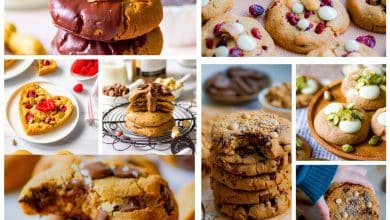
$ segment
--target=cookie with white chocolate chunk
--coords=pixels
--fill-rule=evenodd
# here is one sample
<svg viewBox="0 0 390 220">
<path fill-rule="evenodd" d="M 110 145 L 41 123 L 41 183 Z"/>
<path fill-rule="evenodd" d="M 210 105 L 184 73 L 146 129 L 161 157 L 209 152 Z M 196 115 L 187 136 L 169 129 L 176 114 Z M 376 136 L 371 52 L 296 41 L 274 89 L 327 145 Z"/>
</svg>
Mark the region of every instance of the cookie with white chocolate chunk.
<svg viewBox="0 0 390 220">
<path fill-rule="evenodd" d="M 223 57 L 242 57 L 247 56 L 251 57 L 260 56 L 273 56 L 275 52 L 275 46 L 273 41 L 269 34 L 264 29 L 255 19 L 248 17 L 243 17 L 231 14 L 225 14 L 218 17 L 210 19 L 202 28 L 202 56 L 212 57 L 210 56 Z"/>
<path fill-rule="evenodd" d="M 296 1 L 284 0 L 275 0 L 270 3 L 265 15 L 265 28 L 276 42 L 276 43 L 285 49 L 298 53 L 305 54 L 335 39 L 335 37 L 345 32 L 348 27 L 350 22 L 348 14 L 343 5 L 337 0 L 300 0 Z"/>
<path fill-rule="evenodd" d="M 368 188 L 361 185 L 346 183 L 342 184 L 333 184 L 330 188 L 325 195 L 325 199 L 327 204 L 329 208 L 330 219 L 344 219 L 348 220 L 357 219 L 366 219 L 375 220 L 379 219 L 380 214 L 379 203 L 377 199 L 373 190 Z"/>
</svg>

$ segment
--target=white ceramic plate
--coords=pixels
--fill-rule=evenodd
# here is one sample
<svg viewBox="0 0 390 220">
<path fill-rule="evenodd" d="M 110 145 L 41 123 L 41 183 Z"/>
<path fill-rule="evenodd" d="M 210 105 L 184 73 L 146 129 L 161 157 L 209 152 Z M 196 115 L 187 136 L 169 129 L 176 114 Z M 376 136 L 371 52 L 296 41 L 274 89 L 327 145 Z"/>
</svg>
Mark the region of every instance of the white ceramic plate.
<svg viewBox="0 0 390 220">
<path fill-rule="evenodd" d="M 43 144 L 52 143 L 60 140 L 70 134 L 77 125 L 79 117 L 79 107 L 77 101 L 71 92 L 70 92 L 58 85 L 51 82 L 35 82 L 48 91 L 49 95 L 59 95 L 68 97 L 72 101 L 74 108 L 74 110 L 71 116 L 65 124 L 45 134 L 28 136 L 24 131 L 23 126 L 20 119 L 19 112 L 19 102 L 21 91 L 22 86 L 15 90 L 13 94 L 9 97 L 6 108 L 6 114 L 7 120 L 10 126 L 16 135 L 21 138 L 27 141 L 34 143 L 38 143 Z"/>
<path fill-rule="evenodd" d="M 22 60 L 17 60 L 16 63 L 6 70 L 4 72 L 4 79 L 7 80 L 13 78 L 22 74 L 23 73 L 30 67 L 34 60 L 32 59 L 24 59 Z"/>
</svg>

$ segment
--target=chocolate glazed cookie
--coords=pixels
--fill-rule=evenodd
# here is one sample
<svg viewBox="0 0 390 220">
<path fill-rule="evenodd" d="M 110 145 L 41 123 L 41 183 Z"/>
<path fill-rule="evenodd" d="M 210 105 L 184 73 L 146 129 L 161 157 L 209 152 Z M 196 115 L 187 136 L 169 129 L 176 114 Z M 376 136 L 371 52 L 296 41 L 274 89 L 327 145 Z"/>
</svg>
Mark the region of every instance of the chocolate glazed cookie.
<svg viewBox="0 0 390 220">
<path fill-rule="evenodd" d="M 161 21 L 163 16 L 162 5 L 160 0 L 116 0 L 110 1 L 94 0 L 90 1 L 84 0 L 49 0 L 49 9 L 55 25 L 72 33 L 83 38 L 100 41 L 104 41 L 108 42 L 135 38 L 150 32 L 158 26 Z"/>
<path fill-rule="evenodd" d="M 163 45 L 163 39 L 161 31 L 158 27 L 156 29 L 149 33 L 143 35 L 134 39 L 118 41 L 111 43 L 101 41 L 97 41 L 89 40 L 75 36 L 70 33 L 63 30 L 59 29 L 52 42 L 53 54 L 70 55 L 158 55 L 161 53 Z"/>
</svg>

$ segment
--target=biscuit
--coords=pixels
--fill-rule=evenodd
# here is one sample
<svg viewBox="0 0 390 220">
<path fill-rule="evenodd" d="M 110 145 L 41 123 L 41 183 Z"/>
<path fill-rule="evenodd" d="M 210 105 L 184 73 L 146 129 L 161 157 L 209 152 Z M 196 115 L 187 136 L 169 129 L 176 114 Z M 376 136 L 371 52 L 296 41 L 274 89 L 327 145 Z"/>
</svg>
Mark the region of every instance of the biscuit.
<svg viewBox="0 0 390 220">
<path fill-rule="evenodd" d="M 370 189 L 361 185 L 345 183 L 346 184 L 333 184 L 325 195 L 325 200 L 328 205 L 329 209 L 329 213 L 330 219 L 345 219 L 349 220 L 356 219 L 365 219 L 378 220 L 380 215 L 379 204 L 374 192 Z"/>
<path fill-rule="evenodd" d="M 131 131 L 137 134 L 149 137 L 158 137 L 163 135 L 170 130 L 175 126 L 175 121 L 176 120 L 172 119 L 171 120 L 159 126 L 153 127 L 144 127 L 136 125 L 134 123 L 127 121 L 126 122 L 126 127 Z"/>
<path fill-rule="evenodd" d="M 215 152 L 231 155 L 235 154 L 245 156 L 256 152 L 261 152 L 265 158 L 273 159 L 284 156 L 291 151 L 291 122 L 276 115 L 266 113 L 262 111 L 251 111 L 249 112 L 241 112 L 229 114 L 221 118 L 214 123 L 212 130 L 212 146 L 211 150 Z"/>
<path fill-rule="evenodd" d="M 212 18 L 216 17 L 230 10 L 233 6 L 233 0 L 203 0 L 202 3 L 202 20 L 208 20 Z"/>
<path fill-rule="evenodd" d="M 58 30 L 55 36 L 52 41 L 53 54 L 66 55 L 158 55 L 161 53 L 163 45 L 163 38 L 161 30 L 157 27 L 157 28 L 148 33 L 133 39 L 118 41 L 111 43 L 106 42 L 89 40 L 75 36 L 70 33 L 63 30 Z"/>
<path fill-rule="evenodd" d="M 307 56 L 314 57 L 375 57 L 379 56 L 377 52 L 373 49 L 369 47 L 362 43 L 358 43 L 358 49 L 353 51 L 349 51 L 346 49 L 345 42 L 343 41 L 333 41 L 327 43 L 320 47 L 313 50 L 308 53 Z"/>
<path fill-rule="evenodd" d="M 168 121 L 172 120 L 172 115 L 167 113 L 157 112 L 137 112 L 129 111 L 126 115 L 126 116 L 125 120 L 142 127 L 156 127 L 168 122 Z"/>
<path fill-rule="evenodd" d="M 364 109 L 365 110 L 376 110 L 379 108 L 385 107 L 386 105 L 386 93 L 385 89 L 380 88 L 381 86 L 382 85 L 377 85 L 379 88 L 379 94 L 376 98 L 372 99 L 367 99 L 363 97 L 359 94 L 358 83 L 359 78 L 363 76 L 365 71 L 371 72 L 370 71 L 372 70 L 363 69 L 359 69 L 359 70 L 348 75 L 343 81 L 341 85 L 341 89 L 345 97 L 347 102 L 352 103 L 353 103 L 357 106 Z M 384 87 L 386 84 L 386 82 L 384 82 Z"/>
<path fill-rule="evenodd" d="M 378 1 L 362 0 L 348 0 L 346 5 L 347 9 L 350 14 L 352 21 L 358 26 L 366 30 L 375 32 L 380 33 L 386 33 L 386 6 L 385 2 Z"/>
<path fill-rule="evenodd" d="M 231 218 L 236 220 L 259 219 L 267 219 L 281 214 L 285 212 L 289 208 L 291 199 L 291 192 L 287 192 L 281 193 L 281 195 L 263 203 L 250 205 L 225 204 L 221 203 L 221 204 L 216 203 L 216 207 L 224 214 Z"/>
<path fill-rule="evenodd" d="M 353 133 L 347 133 L 340 130 L 339 126 L 334 125 L 331 121 L 327 120 L 326 116 L 323 109 L 315 116 L 314 121 L 314 127 L 318 135 L 325 140 L 330 143 L 338 145 L 351 144 L 355 144 L 363 142 L 367 138 L 370 127 L 370 119 L 367 114 L 363 109 L 355 108 L 362 113 L 363 117 L 361 121 L 361 128 L 357 132 Z"/>
<path fill-rule="evenodd" d="M 383 118 L 379 119 L 379 117 L 384 117 L 380 115 L 383 114 L 387 114 L 386 112 L 386 108 L 379 108 L 372 117 L 371 120 L 371 127 L 374 134 L 380 137 L 381 137 L 382 140 L 386 141 L 386 126 L 382 123 L 387 120 L 385 115 L 384 120 L 383 122 Z M 382 120 L 381 122 L 379 121 Z"/>
<path fill-rule="evenodd" d="M 210 19 L 202 28 L 202 56 L 206 56 L 208 57 L 215 56 L 219 57 L 226 56 L 247 56 L 251 57 L 260 56 L 273 56 L 275 52 L 275 46 L 273 40 L 260 24 L 254 18 L 237 16 L 232 14 L 223 14 L 223 15 Z"/>
<path fill-rule="evenodd" d="M 235 174 L 249 176 L 255 176 L 259 174 L 269 173 L 276 172 L 282 169 L 289 167 L 291 163 L 291 155 L 287 154 L 282 157 L 274 159 L 262 159 L 255 163 L 250 164 L 236 163 L 228 163 L 224 161 L 223 157 L 213 154 L 211 154 L 211 162 L 219 166 L 228 172 Z"/>
<path fill-rule="evenodd" d="M 278 197 L 282 194 L 291 190 L 291 179 L 287 178 L 282 181 L 277 185 L 261 190 L 241 190 L 231 189 L 219 182 L 213 178 L 210 179 L 211 184 L 211 188 L 212 188 L 215 201 L 219 204 L 237 204 L 246 205 L 264 203 L 274 198 Z"/>
<path fill-rule="evenodd" d="M 253 176 L 236 175 L 228 172 L 224 170 L 220 167 L 216 165 L 213 165 L 211 175 L 214 179 L 232 189 L 241 190 L 262 190 L 270 188 L 275 186 L 282 182 L 282 180 L 287 178 L 291 176 L 291 169 L 285 169 L 278 172 L 266 173 Z"/>
<path fill-rule="evenodd" d="M 93 158 L 73 156 L 58 156 L 55 164 L 48 169 L 34 176 L 24 187 L 20 194 L 19 199 L 22 209 L 26 214 L 33 215 L 47 215 L 52 214 L 69 218 L 88 219 L 110 219 L 114 220 L 127 219 L 156 219 L 173 220 L 178 218 L 178 208 L 173 194 L 169 188 L 168 184 L 161 176 L 154 174 L 150 174 L 141 167 L 128 163 L 124 160 L 98 158 Z"/>
<path fill-rule="evenodd" d="M 349 26 L 350 20 L 347 12 L 343 5 L 337 0 L 331 0 L 329 5 L 320 4 L 320 0 L 302 1 L 300 4 L 298 1 L 299 7 L 295 6 L 291 3 L 296 1 L 280 0 L 273 0 L 266 11 L 264 22 L 265 22 L 265 28 L 269 33 L 277 44 L 287 50 L 298 53 L 305 54 L 327 43 L 335 40 L 335 37 L 345 32 Z"/>
<path fill-rule="evenodd" d="M 191 171 L 195 171 L 195 159 L 194 155 L 164 155 L 159 157 L 165 162 L 176 167 L 185 169 Z"/>
<path fill-rule="evenodd" d="M 133 0 L 99 1 L 73 0 L 49 0 L 49 10 L 55 25 L 64 30 L 82 38 L 97 41 L 104 41 L 108 42 L 132 39 L 150 32 L 157 27 L 162 20 L 163 16 L 163 8 L 160 0 L 137 1 Z"/>
</svg>

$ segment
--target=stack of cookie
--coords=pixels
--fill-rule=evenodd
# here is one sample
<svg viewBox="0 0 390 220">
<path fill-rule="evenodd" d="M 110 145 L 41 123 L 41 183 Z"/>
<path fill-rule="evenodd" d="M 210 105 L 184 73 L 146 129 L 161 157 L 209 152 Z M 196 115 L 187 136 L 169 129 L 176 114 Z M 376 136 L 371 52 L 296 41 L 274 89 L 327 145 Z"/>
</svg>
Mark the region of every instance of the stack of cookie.
<svg viewBox="0 0 390 220">
<path fill-rule="evenodd" d="M 163 135 L 175 125 L 175 121 L 173 115 L 174 106 L 173 102 L 175 98 L 173 94 L 166 88 L 160 84 L 156 83 L 152 83 L 148 84 L 143 84 L 138 86 L 135 90 L 131 92 L 129 99 L 130 103 L 127 109 L 126 121 L 126 125 L 128 129 L 137 134 L 138 134 L 150 137 L 155 137 Z"/>
<path fill-rule="evenodd" d="M 291 187 L 291 163 L 290 159 L 291 147 L 291 126 L 289 121 L 274 115 L 265 113 L 261 111 L 243 112 L 233 113 L 222 117 L 214 123 L 211 133 L 212 138 L 211 155 L 212 166 L 211 171 L 211 184 L 217 209 L 226 215 L 234 219 L 266 219 L 280 214 L 286 211 L 290 207 Z"/>
<path fill-rule="evenodd" d="M 49 0 L 49 9 L 54 23 L 59 29 L 52 42 L 53 52 L 62 55 L 159 55 L 162 49 L 163 41 L 162 34 L 158 26 L 162 20 L 163 16 L 162 5 L 160 0 L 137 1 L 129 0 L 107 0 L 103 1 L 99 0 Z"/>
</svg>

